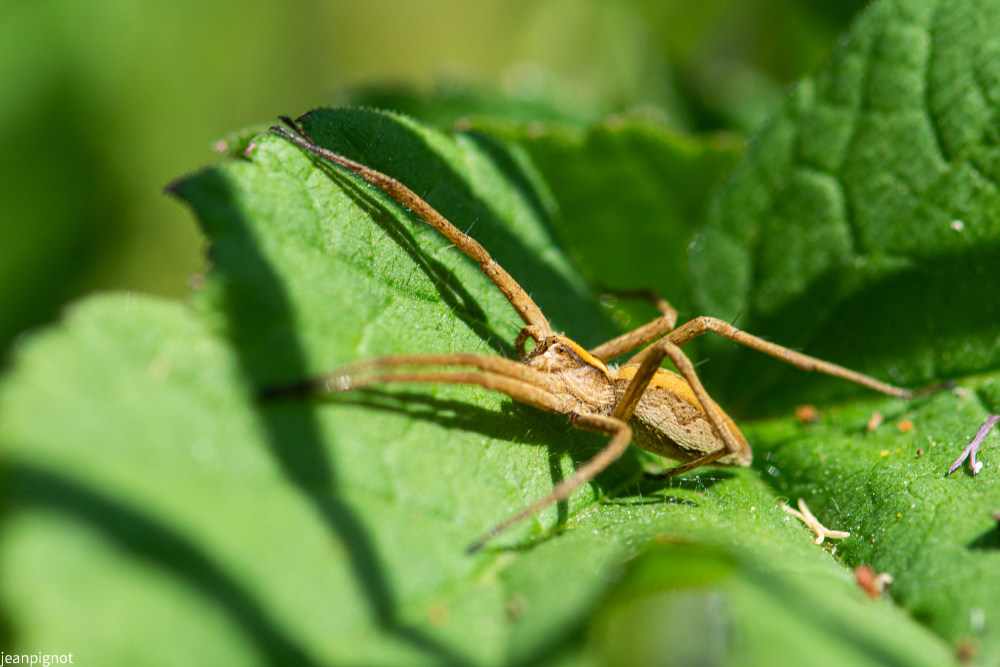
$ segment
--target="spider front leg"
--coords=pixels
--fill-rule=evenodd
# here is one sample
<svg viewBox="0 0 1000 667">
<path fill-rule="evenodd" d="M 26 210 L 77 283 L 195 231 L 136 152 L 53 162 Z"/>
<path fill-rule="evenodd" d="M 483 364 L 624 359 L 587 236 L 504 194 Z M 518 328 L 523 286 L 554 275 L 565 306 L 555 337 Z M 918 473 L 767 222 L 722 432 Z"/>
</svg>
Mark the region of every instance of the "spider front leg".
<svg viewBox="0 0 1000 667">
<path fill-rule="evenodd" d="M 271 131 L 317 157 L 350 171 L 382 190 L 394 200 L 417 215 L 463 253 L 478 264 L 483 274 L 490 279 L 519 315 L 526 325 L 525 329 L 536 342 L 553 332 L 544 315 L 525 290 L 491 256 L 476 240 L 461 231 L 431 205 L 408 187 L 394 178 L 316 144 L 297 122 L 282 116 L 282 120 L 288 127 L 271 127 Z"/>
<path fill-rule="evenodd" d="M 661 312 L 662 317 L 593 349 L 591 353 L 605 361 L 643 346 L 657 339 L 655 332 L 659 331 L 678 347 L 701 335 L 711 332 L 785 362 L 801 370 L 818 372 L 843 379 L 887 395 L 908 399 L 952 387 L 955 383 L 947 382 L 914 391 L 895 386 L 839 365 L 810 356 L 752 335 L 722 320 L 707 316 L 696 317 L 674 330 L 677 313 L 659 294 L 652 290 L 612 291 L 619 296 L 640 298 L 649 301 Z M 653 354 L 651 347 L 632 359 L 630 363 L 639 363 L 646 354 Z"/>
<path fill-rule="evenodd" d="M 271 399 L 308 394 L 336 393 L 392 383 L 434 383 L 472 385 L 505 394 L 513 399 L 541 410 L 552 412 L 563 412 L 563 405 L 552 393 L 546 377 L 528 366 L 506 358 L 467 353 L 448 354 L 403 355 L 370 359 L 338 368 L 318 376 L 291 385 L 269 388 L 262 393 L 262 398 Z M 473 370 L 444 371 L 440 370 L 415 370 L 421 367 L 465 367 Z"/>
<path fill-rule="evenodd" d="M 785 362 L 803 371 L 813 371 L 840 378 L 887 395 L 907 399 L 942 390 L 954 386 L 950 381 L 915 391 L 886 383 L 865 374 L 798 352 L 747 333 L 724 321 L 712 317 L 702 316 L 694 319 L 668 334 L 667 338 L 679 347 L 701 335 L 711 332 Z"/>
<path fill-rule="evenodd" d="M 601 433 L 612 436 L 607 445 L 593 457 L 575 470 L 573 474 L 555 487 L 551 492 L 500 523 L 484 534 L 467 548 L 467 553 L 473 553 L 479 550 L 491 539 L 513 525 L 555 503 L 565 500 L 583 484 L 591 480 L 622 456 L 631 442 L 632 431 L 625 420 L 604 415 L 584 413 L 572 413 L 569 420 L 577 428 Z"/>
</svg>

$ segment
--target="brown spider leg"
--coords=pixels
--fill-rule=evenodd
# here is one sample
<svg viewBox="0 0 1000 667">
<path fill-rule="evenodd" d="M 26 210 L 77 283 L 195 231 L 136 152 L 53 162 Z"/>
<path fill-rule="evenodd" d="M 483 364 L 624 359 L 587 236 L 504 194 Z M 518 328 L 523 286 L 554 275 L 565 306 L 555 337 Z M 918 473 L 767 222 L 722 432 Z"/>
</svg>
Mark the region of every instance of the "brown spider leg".
<svg viewBox="0 0 1000 667">
<path fill-rule="evenodd" d="M 459 353 L 408 355 L 398 355 L 362 360 L 323 374 L 321 377 L 334 377 L 368 369 L 407 366 L 468 366 L 483 371 L 520 379 L 544 388 L 548 386 L 548 375 L 522 363 L 502 357 L 461 352 Z"/>
<path fill-rule="evenodd" d="M 402 355 L 365 360 L 343 366 L 293 385 L 271 388 L 264 392 L 264 397 L 271 398 L 292 395 L 349 391 L 387 382 L 427 382 L 431 380 L 413 378 L 437 377 L 438 371 L 398 371 L 399 367 L 432 366 L 445 366 L 470 367 L 477 370 L 451 374 L 453 378 L 488 378 L 482 382 L 476 381 L 467 382 L 505 393 L 516 399 L 544 410 L 560 412 L 548 389 L 548 377 L 539 371 L 510 359 L 469 353 L 450 354 Z M 441 382 L 466 383 L 456 379 L 442 379 Z M 520 391 L 517 395 L 510 394 L 508 389 Z"/>
<path fill-rule="evenodd" d="M 341 376 L 346 382 L 330 384 L 325 391 L 332 393 L 362 389 L 370 386 L 394 383 L 430 383 L 453 384 L 480 386 L 485 389 L 502 393 L 524 404 L 549 412 L 561 412 L 561 402 L 547 390 L 520 379 L 493 373 L 472 371 L 403 371 L 377 374 L 363 377 Z"/>
<path fill-rule="evenodd" d="M 738 439 L 726 425 L 726 418 L 723 412 L 705 390 L 691 362 L 679 347 L 665 338 L 630 360 L 629 365 L 637 358 L 641 357 L 642 361 L 616 408 L 614 416 L 625 421 L 630 418 L 648 385 L 659 369 L 664 357 L 668 357 L 693 390 L 715 431 L 723 443 L 723 447 L 715 451 L 654 476 L 655 479 L 665 479 L 708 464 L 724 456 L 742 451 L 748 458 L 750 454 L 749 445 Z"/>
<path fill-rule="evenodd" d="M 617 460 L 627 449 L 631 441 L 632 430 L 625 421 L 617 418 L 598 414 L 580 413 L 571 413 L 570 418 L 571 422 L 576 428 L 603 433 L 612 437 L 606 446 L 592 458 L 575 470 L 571 476 L 560 483 L 547 495 L 506 519 L 484 534 L 467 548 L 467 553 L 474 553 L 483 547 L 485 543 L 511 526 L 553 504 L 565 500 L 579 487 L 592 479 Z"/>
<path fill-rule="evenodd" d="M 384 191 L 397 202 L 417 214 L 421 219 L 434 228 L 466 255 L 478 263 L 482 272 L 493 282 L 520 316 L 536 341 L 552 333 L 551 327 L 540 309 L 523 289 L 489 254 L 478 242 L 458 229 L 428 203 L 398 180 L 315 144 L 292 120 L 282 118 L 295 132 L 279 127 L 271 127 L 271 131 L 318 157 L 331 162 L 353 172 Z"/>
<path fill-rule="evenodd" d="M 693 339 L 708 332 L 714 333 L 785 362 L 803 371 L 813 371 L 844 379 L 873 390 L 892 396 L 907 399 L 944 388 L 947 384 L 916 391 L 901 388 L 878 380 L 872 377 L 843 367 L 790 349 L 749 334 L 724 321 L 712 317 L 702 316 L 694 319 L 668 334 L 667 338 L 676 345 L 681 346 Z"/>
<path fill-rule="evenodd" d="M 677 318 L 677 311 L 655 291 L 646 289 L 636 290 L 603 290 L 613 295 L 631 298 L 640 298 L 651 302 L 654 307 L 660 312 L 661 316 L 646 324 L 590 350 L 592 355 L 606 362 L 646 345 L 662 337 L 674 328 Z"/>
</svg>

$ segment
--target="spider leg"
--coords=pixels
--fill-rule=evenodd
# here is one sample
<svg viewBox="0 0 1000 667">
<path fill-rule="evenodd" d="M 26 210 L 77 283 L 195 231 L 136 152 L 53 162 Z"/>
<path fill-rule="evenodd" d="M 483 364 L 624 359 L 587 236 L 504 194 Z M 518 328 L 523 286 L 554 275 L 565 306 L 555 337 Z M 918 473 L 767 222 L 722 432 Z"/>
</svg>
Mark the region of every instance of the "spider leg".
<svg viewBox="0 0 1000 667">
<path fill-rule="evenodd" d="M 646 289 L 638 290 L 603 290 L 611 294 L 629 298 L 639 298 L 647 300 L 660 312 L 660 316 L 650 322 L 607 342 L 589 351 L 596 357 L 606 362 L 646 345 L 662 337 L 674 328 L 677 318 L 677 311 L 655 291 Z"/>
<path fill-rule="evenodd" d="M 552 412 L 563 412 L 560 402 L 549 390 L 547 376 L 534 369 L 509 359 L 469 353 L 452 354 L 404 355 L 371 359 L 344 366 L 295 384 L 265 390 L 264 398 L 275 398 L 288 395 L 335 393 L 360 389 L 375 385 L 394 383 L 437 383 L 475 385 L 505 394 L 518 401 L 539 409 Z M 413 370 L 420 366 L 449 367 L 469 367 L 475 370 L 444 371 L 440 370 Z"/>
<path fill-rule="evenodd" d="M 572 413 L 570 417 L 571 423 L 577 428 L 601 433 L 612 436 L 608 443 L 598 454 L 576 469 L 572 475 L 557 485 L 551 492 L 500 523 L 484 534 L 467 548 L 467 553 L 473 553 L 479 550 L 491 539 L 511 526 L 553 504 L 564 500 L 583 484 L 591 480 L 619 458 L 631 443 L 632 431 L 626 422 L 615 417 L 585 413 Z"/>
<path fill-rule="evenodd" d="M 702 316 L 691 320 L 669 334 L 667 338 L 676 345 L 680 346 L 701 335 L 711 332 L 785 362 L 803 371 L 813 371 L 844 379 L 875 391 L 892 396 L 906 399 L 940 390 L 953 385 L 946 383 L 916 391 L 902 388 L 880 381 L 872 377 L 846 368 L 790 349 L 749 334 L 724 321 L 712 317 Z"/>
<path fill-rule="evenodd" d="M 488 253 L 476 240 L 462 232 L 422 198 L 398 180 L 315 144 L 297 124 L 286 118 L 282 119 L 292 128 L 272 127 L 271 131 L 319 158 L 332 162 L 356 174 L 384 191 L 397 202 L 417 214 L 421 219 L 439 232 L 462 252 L 478 263 L 481 270 L 498 288 L 525 323 L 530 334 L 537 341 L 553 332 L 544 315 L 527 293 Z"/>
</svg>

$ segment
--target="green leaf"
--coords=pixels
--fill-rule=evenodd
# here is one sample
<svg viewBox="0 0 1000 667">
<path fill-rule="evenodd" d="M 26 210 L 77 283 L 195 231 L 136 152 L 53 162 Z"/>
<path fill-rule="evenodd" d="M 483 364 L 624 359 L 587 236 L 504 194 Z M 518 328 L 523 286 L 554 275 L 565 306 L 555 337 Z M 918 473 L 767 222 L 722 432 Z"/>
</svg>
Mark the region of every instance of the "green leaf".
<svg viewBox="0 0 1000 667">
<path fill-rule="evenodd" d="M 1000 96 L 1000 44 L 996 39 L 995 1 L 951 3 L 903 0 L 873 4 L 823 71 L 798 85 L 793 95 L 762 132 L 716 203 L 691 257 L 696 298 L 702 313 L 733 320 L 758 334 L 874 374 L 889 372 L 895 382 L 912 386 L 1000 367 L 1000 298 L 1000 217 L 998 107 Z M 722 396 L 738 396 L 741 405 L 756 399 L 756 412 L 845 391 L 818 381 L 788 382 L 789 372 L 727 343 L 713 341 L 705 373 Z"/>
<path fill-rule="evenodd" d="M 618 289 L 651 288 L 663 295 L 685 316 L 693 315 L 688 250 L 697 229 L 704 221 L 709 194 L 716 189 L 739 155 L 739 147 L 732 136 L 717 135 L 701 139 L 678 134 L 664 119 L 652 114 L 632 114 L 613 117 L 594 127 L 581 128 L 562 123 L 535 123 L 515 126 L 481 120 L 471 122 L 472 127 L 524 146 L 548 183 L 560 207 L 554 223 L 560 243 L 571 254 L 581 272 L 595 285 Z M 627 309 L 628 318 L 619 317 L 623 326 L 635 326 L 652 313 L 621 300 L 618 305 Z"/>
<path fill-rule="evenodd" d="M 973 477 L 966 466 L 946 479 L 944 473 L 989 414 L 1000 412 L 1000 372 L 964 380 L 961 389 L 918 401 L 911 407 L 850 403 L 823 413 L 820 422 L 803 427 L 781 419 L 755 424 L 747 436 L 757 442 L 767 442 L 766 473 L 775 490 L 792 498 L 809 497 L 812 508 L 853 533 L 837 553 L 850 568 L 866 562 L 878 572 L 889 572 L 895 580 L 890 589 L 892 598 L 919 623 L 953 642 L 971 641 L 988 661 L 1000 654 L 1000 633 L 982 621 L 1000 612 L 994 592 L 1000 584 L 1000 570 L 995 559 L 1000 542 L 994 510 L 1000 505 L 1000 490 L 994 482 L 999 462 L 996 433 L 990 436 L 980 454 L 985 471 Z M 876 409 L 886 418 L 882 426 L 869 433 L 867 425 Z"/>
<path fill-rule="evenodd" d="M 880 397 L 820 406 L 821 421 L 803 426 L 786 415 L 743 427 L 757 450 L 754 469 L 700 471 L 665 485 L 643 480 L 642 472 L 663 463 L 634 450 L 568 501 L 520 524 L 471 558 L 463 552 L 472 539 L 555 484 L 604 445 L 603 438 L 476 388 L 410 386 L 278 402 L 258 400 L 259 390 L 363 358 L 386 354 L 465 351 L 508 355 L 521 322 L 473 263 L 383 193 L 267 134 L 254 138 L 246 155 L 184 179 L 172 188 L 194 211 L 210 240 L 211 270 L 201 291 L 186 305 L 127 295 L 98 296 L 75 306 L 61 325 L 25 340 L 0 390 L 3 520 L 0 566 L 5 648 L 74 653 L 98 664 L 162 663 L 381 664 L 620 662 L 634 657 L 755 664 L 845 663 L 948 664 L 952 646 L 968 640 L 988 663 L 1000 655 L 996 591 L 996 435 L 986 442 L 980 476 L 942 474 L 987 414 L 1000 406 L 996 369 L 978 377 L 956 365 L 964 393 L 941 393 L 909 403 Z M 401 179 L 484 245 L 532 294 L 556 326 L 591 346 L 619 331 L 556 239 L 557 187 L 545 185 L 531 147 L 478 132 L 443 135 L 404 118 L 375 111 L 315 111 L 304 123 L 316 141 Z M 792 134 L 803 147 L 816 139 L 787 109 L 748 153 L 716 206 L 734 219 L 738 201 L 756 202 L 761 170 L 783 155 L 775 137 Z M 848 91 L 854 42 L 897 24 L 908 3 L 884 3 L 865 16 L 820 82 Z M 593 166 L 601 149 L 615 165 L 664 150 L 663 138 L 634 129 L 566 151 Z M 833 556 L 779 506 L 802 497 L 827 527 L 851 531 Z M 863 562 L 896 577 L 886 598 L 870 601 L 855 584 L 850 568 Z M 808 257 L 769 252 L 753 276 L 808 275 Z M 984 277 L 956 269 L 952 294 L 984 296 Z M 702 236 L 738 256 L 738 235 L 721 233 L 717 211 Z M 905 274 L 892 297 L 912 304 L 927 285 Z M 943 349 L 919 334 L 905 352 L 925 362 Z M 960 356 L 992 358 L 993 348 L 978 349 L 985 327 L 973 328 Z M 702 300 L 721 282 L 702 268 L 692 283 Z M 596 230 L 601 211 L 573 205 L 583 229 Z M 966 257 L 992 247 L 987 225 L 977 229 Z M 792 207 L 822 217 L 824 198 L 803 196 Z M 882 272 L 857 276 L 856 292 L 886 284 Z M 964 303 L 973 318 L 993 314 L 991 303 Z M 887 421 L 869 434 L 866 424 L 877 409 Z M 941 6 L 933 21 L 952 21 L 957 11 Z M 767 292 L 779 300 L 787 286 L 775 278 Z M 790 392 L 808 386 L 800 375 L 789 375 Z M 810 233 L 796 252 L 812 252 Z M 731 368 L 721 353 L 711 367 Z M 800 279 L 806 296 L 819 288 Z"/>
<path fill-rule="evenodd" d="M 888 627 L 907 649 L 899 660 L 940 662 L 942 646 L 889 609 L 867 605 L 850 580 L 778 507 L 767 485 L 751 470 L 711 473 L 665 487 L 640 481 L 643 463 L 634 452 L 569 501 L 506 533 L 477 558 L 463 554 L 469 541 L 530 498 L 539 497 L 603 444 L 599 437 L 574 431 L 564 419 L 523 408 L 483 391 L 453 387 L 413 387 L 302 402 L 257 403 L 254 390 L 351 360 L 395 351 L 506 351 L 519 322 L 477 268 L 375 189 L 328 169 L 278 137 L 261 136 L 247 160 L 231 162 L 178 183 L 173 190 L 193 206 L 212 241 L 213 270 L 193 309 L 141 298 L 101 297 L 78 307 L 65 326 L 30 341 L 1 396 L 5 412 L 2 429 L 8 472 L 3 592 L 20 646 L 69 647 L 109 664 L 152 652 L 168 664 L 210 656 L 232 661 L 347 663 L 533 662 L 554 656 L 579 657 L 607 621 L 591 615 L 624 561 L 654 535 L 669 534 L 696 544 L 725 545 L 792 569 L 796 587 L 820 577 L 857 619 L 853 628 Z M 364 112 L 316 112 L 306 126 L 320 141 L 399 175 L 455 220 L 475 220 L 476 233 L 532 290 L 557 324 L 607 336 L 611 327 L 545 231 L 545 195 L 529 189 L 531 171 L 509 178 L 519 151 L 461 135 L 451 139 L 388 115 Z M 72 621 L 77 609 L 63 600 L 93 599 L 86 624 Z M 739 618 L 752 596 L 720 611 L 724 618 Z M 758 576 L 754 570 L 734 575 L 737 587 Z M 43 581 L 59 595 L 35 596 Z M 113 634 L 124 625 L 131 641 Z M 61 419 L 43 419 L 55 407 Z"/>
<path fill-rule="evenodd" d="M 805 661 L 814 665 L 873 664 L 937 665 L 950 663 L 949 655 L 887 603 L 861 600 L 848 577 L 830 561 L 809 564 L 809 559 L 741 543 L 739 534 L 734 532 L 728 544 L 696 544 L 663 539 L 649 546 L 628 565 L 621 579 L 602 602 L 592 625 L 592 643 L 605 664 L 658 664 L 668 655 L 670 664 L 791 664 Z M 782 556 L 779 568 L 773 559 Z"/>
</svg>

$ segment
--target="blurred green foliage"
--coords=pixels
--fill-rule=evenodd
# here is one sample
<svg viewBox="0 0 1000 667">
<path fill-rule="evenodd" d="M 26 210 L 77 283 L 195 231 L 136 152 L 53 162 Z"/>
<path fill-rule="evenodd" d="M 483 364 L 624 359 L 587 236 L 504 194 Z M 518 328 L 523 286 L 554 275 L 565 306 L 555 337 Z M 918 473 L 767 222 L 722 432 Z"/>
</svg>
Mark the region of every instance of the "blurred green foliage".
<svg viewBox="0 0 1000 667">
<path fill-rule="evenodd" d="M 470 83 L 492 90 L 527 116 L 555 108 L 565 117 L 587 120 L 649 103 L 665 109 L 678 129 L 749 131 L 784 92 L 785 86 L 820 64 L 861 2 L 829 3 L 788 0 L 635 1 L 606 3 L 595 0 L 432 0 L 418 3 L 303 0 L 292 4 L 249 0 L 238 7 L 217 0 L 127 1 L 13 0 L 0 4 L 0 182 L 0 350 L 19 332 L 53 317 L 67 299 L 94 289 L 121 288 L 174 296 L 184 294 L 187 277 L 203 266 L 201 239 L 185 211 L 159 194 L 166 183 L 194 165 L 214 161 L 209 148 L 228 131 L 323 104 L 355 99 L 351 89 L 392 86 L 429 93 L 442 85 L 457 90 Z M 459 94 L 452 116 L 470 112 Z"/>
</svg>

